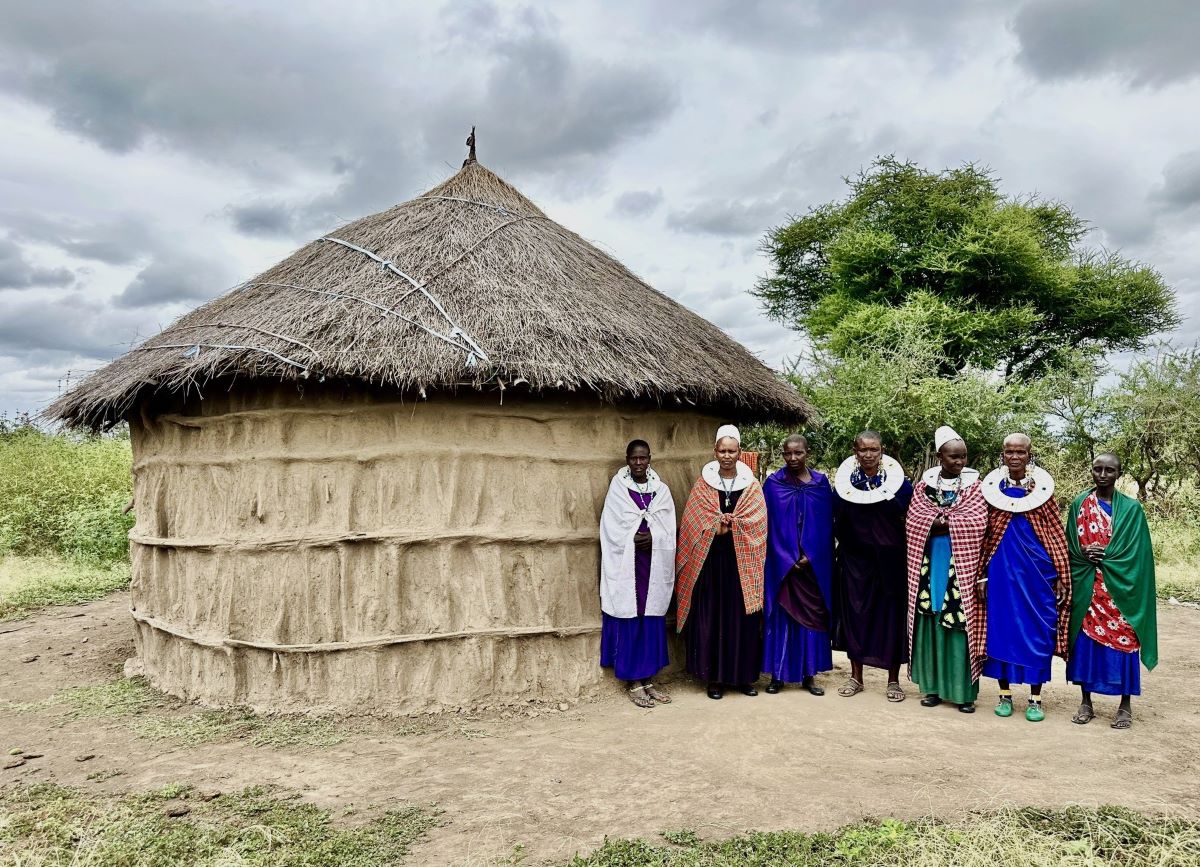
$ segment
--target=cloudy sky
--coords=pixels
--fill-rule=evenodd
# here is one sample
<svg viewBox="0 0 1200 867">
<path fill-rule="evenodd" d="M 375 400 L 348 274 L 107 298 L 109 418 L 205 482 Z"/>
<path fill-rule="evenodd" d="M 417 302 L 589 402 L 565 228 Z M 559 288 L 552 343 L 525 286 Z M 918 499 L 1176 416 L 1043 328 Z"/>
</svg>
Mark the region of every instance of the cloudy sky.
<svg viewBox="0 0 1200 867">
<path fill-rule="evenodd" d="M 718 324 L 773 365 L 796 351 L 796 335 L 764 319 L 747 290 L 767 266 L 757 248 L 764 229 L 844 193 L 842 178 L 887 152 L 937 169 L 973 161 L 992 167 L 1009 193 L 1062 198 L 1092 223 L 1091 242 L 1155 265 L 1178 291 L 1186 321 L 1173 340 L 1190 344 L 1200 332 L 1200 95 L 1200 4 L 1190 0 L 1025 0 L 758 2 L 601 0 L 532 5 L 487 2 L 424 3 L 82 0 L 0 0 L 0 413 L 42 407 L 60 388 L 333 226 L 414 196 L 457 170 L 469 126 L 478 125 L 479 160 L 517 185 L 553 217 L 609 251 L 654 285 Z"/>
</svg>

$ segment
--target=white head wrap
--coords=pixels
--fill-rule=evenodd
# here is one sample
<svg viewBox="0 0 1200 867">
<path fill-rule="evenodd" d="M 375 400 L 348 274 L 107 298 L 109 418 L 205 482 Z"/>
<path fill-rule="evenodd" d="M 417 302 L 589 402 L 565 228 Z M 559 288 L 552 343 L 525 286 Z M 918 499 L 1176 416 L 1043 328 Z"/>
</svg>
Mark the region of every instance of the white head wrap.
<svg viewBox="0 0 1200 867">
<path fill-rule="evenodd" d="M 715 443 L 726 437 L 733 438 L 740 445 L 741 438 L 739 429 L 735 425 L 727 424 L 719 427 L 716 433 Z"/>
<path fill-rule="evenodd" d="M 935 451 L 940 451 L 943 446 L 949 442 L 962 439 L 953 428 L 944 425 L 938 428 L 935 432 L 934 442 L 935 446 Z"/>
</svg>

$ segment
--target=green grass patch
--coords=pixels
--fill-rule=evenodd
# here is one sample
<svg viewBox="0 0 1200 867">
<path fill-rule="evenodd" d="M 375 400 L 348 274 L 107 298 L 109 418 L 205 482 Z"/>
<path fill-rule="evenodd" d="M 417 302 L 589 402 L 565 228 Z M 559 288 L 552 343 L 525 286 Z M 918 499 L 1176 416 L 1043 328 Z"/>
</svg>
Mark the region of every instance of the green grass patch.
<svg viewBox="0 0 1200 867">
<path fill-rule="evenodd" d="M 0 790 L 0 862 L 58 867 L 83 864 L 153 867 L 239 865 L 273 867 L 372 867 L 402 862 L 412 845 L 438 823 L 438 812 L 432 808 L 411 807 L 383 812 L 353 826 L 335 824 L 329 812 L 263 788 L 251 788 L 238 793 L 202 797 L 188 786 L 176 785 L 148 793 L 109 797 L 51 784 Z"/>
<path fill-rule="evenodd" d="M 58 556 L 24 556 L 0 554 L 0 621 L 20 618 L 35 610 L 52 605 L 69 605 L 92 601 L 129 586 L 130 568 L 127 562 L 103 563 L 78 561 Z"/>
<path fill-rule="evenodd" d="M 133 524 L 133 516 L 121 513 L 131 497 L 131 450 L 128 436 L 83 436 L 45 433 L 27 424 L 0 421 L 0 518 L 0 551 L 31 555 L 49 552 L 101 562 L 115 562 L 127 557 L 127 532 Z"/>
<path fill-rule="evenodd" d="M 196 710 L 180 700 L 154 689 L 142 678 L 128 678 L 100 684 L 70 688 L 41 701 L 28 704 L 6 704 L 11 710 L 42 711 L 60 709 L 71 719 L 92 719 L 109 718 L 129 724 L 136 735 L 150 740 L 165 741 L 187 746 L 196 746 L 220 741 L 245 740 L 256 746 L 279 748 L 297 746 L 327 747 L 342 743 L 361 730 L 355 723 L 341 719 L 298 715 L 257 715 L 243 708 Z"/>
<path fill-rule="evenodd" d="M 884 820 L 857 823 L 831 833 L 753 832 L 718 841 L 703 841 L 690 829 L 663 832 L 664 844 L 640 840 L 610 840 L 590 855 L 574 857 L 570 867 L 764 867 L 769 865 L 861 867 L 928 867 L 951 864 L 961 867 L 991 867 L 996 864 L 1017 863 L 1039 867 L 1109 867 L 1193 867 L 1200 862 L 1200 823 L 1176 818 L 1146 815 L 1118 807 L 1085 808 L 1075 807 L 1057 810 L 1030 808 L 1005 810 L 972 815 L 958 822 Z"/>
</svg>

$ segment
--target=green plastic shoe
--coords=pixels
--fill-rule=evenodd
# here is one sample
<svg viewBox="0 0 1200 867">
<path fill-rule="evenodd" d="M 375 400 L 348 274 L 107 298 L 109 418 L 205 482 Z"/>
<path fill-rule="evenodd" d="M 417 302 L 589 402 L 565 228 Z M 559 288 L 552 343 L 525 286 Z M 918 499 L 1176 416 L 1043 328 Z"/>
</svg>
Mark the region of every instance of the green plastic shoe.
<svg viewBox="0 0 1200 867">
<path fill-rule="evenodd" d="M 1030 701 L 1025 712 L 1025 718 L 1031 722 L 1039 722 L 1045 720 L 1045 715 L 1040 702 Z"/>
<path fill-rule="evenodd" d="M 1005 718 L 1013 716 L 1013 703 L 1011 698 L 1001 698 L 993 711 L 997 716 Z"/>
</svg>

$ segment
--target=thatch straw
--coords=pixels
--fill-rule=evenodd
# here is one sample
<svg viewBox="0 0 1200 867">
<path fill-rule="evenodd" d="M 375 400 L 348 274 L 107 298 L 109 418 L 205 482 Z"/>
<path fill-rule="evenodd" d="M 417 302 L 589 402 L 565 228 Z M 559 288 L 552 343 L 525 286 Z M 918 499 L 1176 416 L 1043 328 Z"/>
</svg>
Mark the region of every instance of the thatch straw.
<svg viewBox="0 0 1200 867">
<path fill-rule="evenodd" d="M 762 363 L 715 326 L 648 286 L 615 260 L 551 220 L 518 191 L 478 163 L 468 162 L 458 174 L 419 198 L 349 224 L 304 247 L 254 279 L 187 314 L 153 338 L 98 371 L 49 407 L 43 415 L 72 425 L 104 430 L 128 415 L 141 400 L 157 394 L 207 390 L 237 378 L 360 381 L 408 392 L 432 389 L 524 387 L 534 391 L 590 391 L 607 400 L 640 399 L 729 411 L 745 418 L 808 416 L 809 407 Z"/>
</svg>

